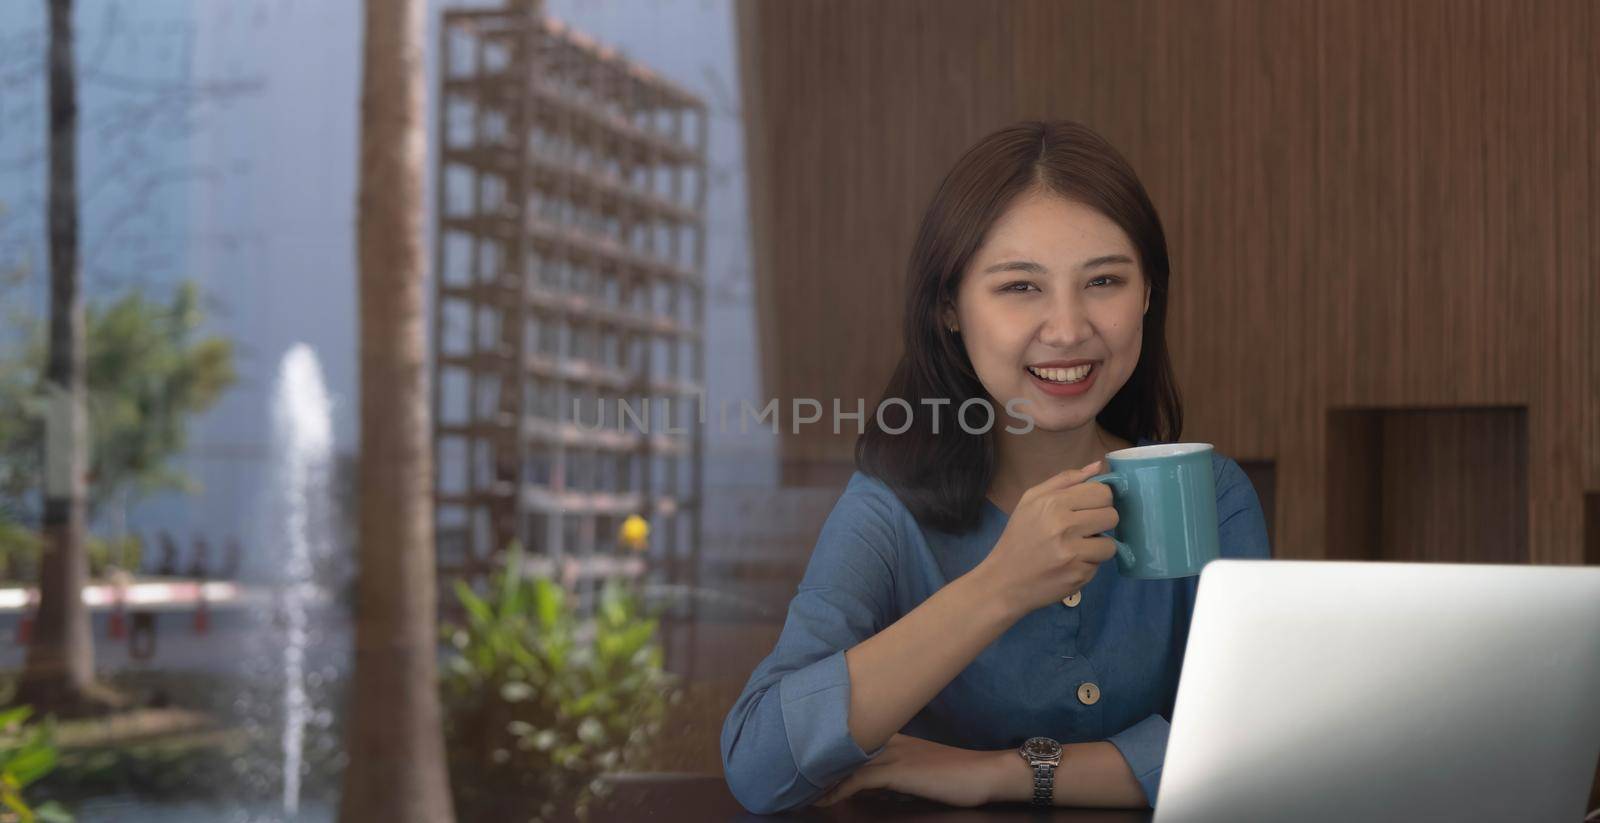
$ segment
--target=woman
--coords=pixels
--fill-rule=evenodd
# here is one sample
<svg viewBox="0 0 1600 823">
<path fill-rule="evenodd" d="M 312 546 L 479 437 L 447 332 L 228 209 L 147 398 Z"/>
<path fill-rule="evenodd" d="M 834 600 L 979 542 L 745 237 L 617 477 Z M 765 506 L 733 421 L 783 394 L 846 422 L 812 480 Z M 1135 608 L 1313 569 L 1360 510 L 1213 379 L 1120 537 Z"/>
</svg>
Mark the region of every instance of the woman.
<svg viewBox="0 0 1600 823">
<path fill-rule="evenodd" d="M 1170 270 L 1161 223 L 1140 182 L 1121 155 L 1085 125 L 1059 121 L 1021 123 L 994 133 L 971 148 L 947 175 L 924 215 L 910 260 L 901 359 L 883 396 L 907 402 L 889 406 L 857 441 L 857 470 L 825 522 L 775 649 L 757 667 L 723 724 L 721 743 L 727 781 L 742 805 L 758 814 L 834 802 L 864 789 L 883 788 L 962 806 L 1009 800 L 1081 806 L 1153 807 L 1198 578 L 1139 580 L 1120 577 L 1106 532 L 1118 522 L 1107 486 L 1085 480 L 1103 470 L 1110 450 L 1179 439 L 1183 417 L 1164 338 Z M 1222 556 L 1268 558 L 1264 519 L 1255 492 L 1235 461 L 1213 454 Z M 1035 797 L 1034 771 L 1018 746 L 1036 736 L 1062 743 L 1049 797 Z"/>
</svg>

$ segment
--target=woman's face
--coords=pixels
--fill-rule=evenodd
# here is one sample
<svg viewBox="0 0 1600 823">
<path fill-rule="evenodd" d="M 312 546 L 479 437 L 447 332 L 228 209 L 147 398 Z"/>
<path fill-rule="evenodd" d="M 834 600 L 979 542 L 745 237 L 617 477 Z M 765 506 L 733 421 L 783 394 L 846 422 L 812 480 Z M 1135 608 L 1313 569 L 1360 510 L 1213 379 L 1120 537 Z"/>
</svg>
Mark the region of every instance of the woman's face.
<svg viewBox="0 0 1600 823">
<path fill-rule="evenodd" d="M 1033 418 L 1035 427 L 1052 431 L 1071 430 L 1090 423 L 1131 376 L 1140 356 L 1143 316 L 1148 307 L 1148 286 L 1131 241 L 1113 221 L 1087 206 L 1048 193 L 1025 193 L 994 223 L 961 279 L 953 312 L 946 310 L 945 322 L 958 328 L 978 376 L 996 405 L 997 420 L 1007 420 L 1006 403 L 1018 399 L 1015 409 Z"/>
</svg>

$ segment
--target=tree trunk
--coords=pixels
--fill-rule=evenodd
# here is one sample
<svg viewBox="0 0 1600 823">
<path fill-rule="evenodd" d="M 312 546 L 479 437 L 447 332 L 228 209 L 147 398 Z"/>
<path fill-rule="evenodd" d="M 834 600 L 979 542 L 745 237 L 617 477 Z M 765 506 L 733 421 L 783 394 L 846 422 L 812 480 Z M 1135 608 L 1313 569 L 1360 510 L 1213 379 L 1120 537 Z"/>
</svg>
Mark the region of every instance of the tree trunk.
<svg viewBox="0 0 1600 823">
<path fill-rule="evenodd" d="M 437 674 L 436 594 L 431 491 L 433 482 L 424 323 L 425 266 L 423 193 L 425 154 L 422 0 L 368 0 L 365 7 L 358 205 L 360 415 L 358 581 L 354 680 L 345 745 L 348 757 L 340 809 L 341 821 L 453 821 L 444 751 Z"/>
<path fill-rule="evenodd" d="M 69 715 L 93 711 L 93 650 L 89 614 L 81 596 L 88 577 L 85 543 L 86 513 L 87 422 L 85 372 L 85 325 L 79 273 L 76 155 L 77 115 L 71 0 L 49 0 L 49 117 L 48 248 L 51 287 L 48 363 L 43 387 L 47 399 L 45 481 L 39 610 L 14 702 L 32 704 L 37 711 Z"/>
</svg>

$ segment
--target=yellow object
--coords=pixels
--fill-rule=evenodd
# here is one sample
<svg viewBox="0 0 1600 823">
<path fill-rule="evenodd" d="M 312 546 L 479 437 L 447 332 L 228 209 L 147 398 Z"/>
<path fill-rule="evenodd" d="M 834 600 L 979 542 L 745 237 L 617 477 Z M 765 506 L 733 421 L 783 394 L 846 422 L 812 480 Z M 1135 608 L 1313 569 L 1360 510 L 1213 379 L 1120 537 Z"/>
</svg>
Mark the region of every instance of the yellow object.
<svg viewBox="0 0 1600 823">
<path fill-rule="evenodd" d="M 636 551 L 643 551 L 646 547 L 649 535 L 649 525 L 647 520 L 636 514 L 627 517 L 620 527 L 618 539 L 621 544 Z"/>
</svg>

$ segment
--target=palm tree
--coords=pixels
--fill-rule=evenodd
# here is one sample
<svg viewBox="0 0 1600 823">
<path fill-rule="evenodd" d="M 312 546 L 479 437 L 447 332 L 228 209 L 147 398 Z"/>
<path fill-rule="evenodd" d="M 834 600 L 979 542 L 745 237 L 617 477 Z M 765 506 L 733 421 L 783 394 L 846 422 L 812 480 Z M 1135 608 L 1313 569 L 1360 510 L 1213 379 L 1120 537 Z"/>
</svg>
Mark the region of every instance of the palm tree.
<svg viewBox="0 0 1600 823">
<path fill-rule="evenodd" d="M 431 490 L 432 480 L 423 305 L 425 278 L 423 189 L 425 154 L 422 0 L 368 0 L 365 6 L 357 231 L 359 276 L 360 452 L 358 470 L 359 578 L 357 594 L 354 682 L 345 745 L 348 758 L 339 813 L 342 821 L 452 821 L 436 669 L 436 599 Z"/>
<path fill-rule="evenodd" d="M 92 633 L 82 594 L 88 575 L 85 545 L 87 494 L 88 435 L 85 372 L 85 318 L 80 286 L 76 157 L 77 111 L 71 0 L 49 0 L 49 109 L 48 250 L 50 270 L 50 319 L 47 363 L 43 388 L 46 400 L 46 464 L 39 611 L 13 702 L 32 704 L 37 711 L 71 715 L 88 712 L 107 698 L 94 682 Z"/>
</svg>

